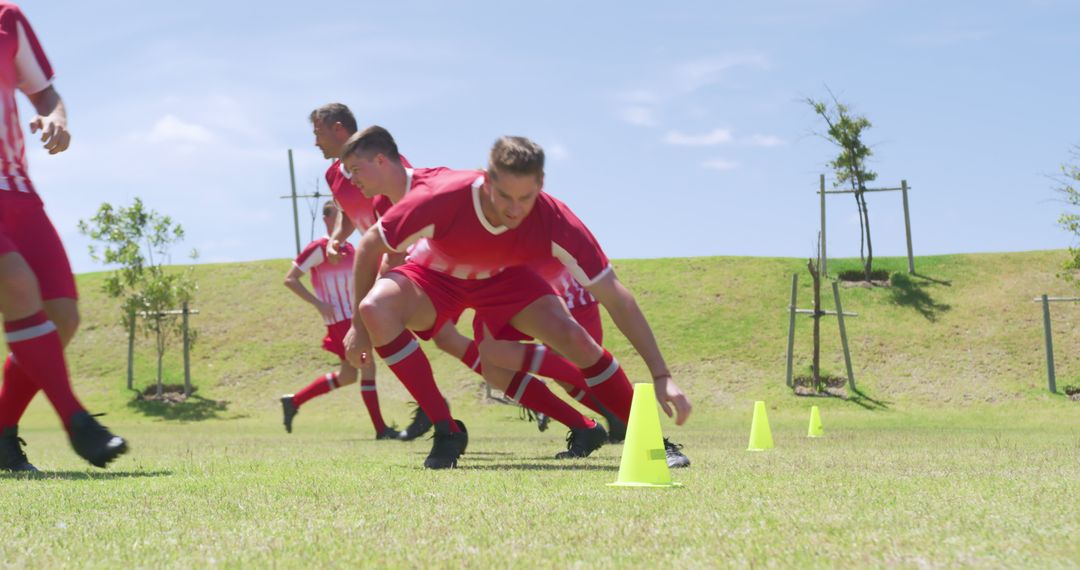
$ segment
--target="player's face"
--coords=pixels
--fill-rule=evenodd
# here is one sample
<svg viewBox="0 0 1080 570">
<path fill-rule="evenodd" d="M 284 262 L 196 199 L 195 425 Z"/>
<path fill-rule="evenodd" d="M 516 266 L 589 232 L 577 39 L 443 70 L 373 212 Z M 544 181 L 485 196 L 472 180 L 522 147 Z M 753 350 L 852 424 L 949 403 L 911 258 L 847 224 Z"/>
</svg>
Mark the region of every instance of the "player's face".
<svg viewBox="0 0 1080 570">
<path fill-rule="evenodd" d="M 342 146 L 337 143 L 335 133 L 332 125 L 328 125 L 321 121 L 317 120 L 313 122 L 313 133 L 315 136 L 315 145 L 322 151 L 324 158 L 329 159 L 337 158 Z"/>
<path fill-rule="evenodd" d="M 383 193 L 382 184 L 384 177 L 378 166 L 378 160 L 381 155 L 377 155 L 373 157 L 364 157 L 352 154 L 343 160 L 344 167 L 349 171 L 352 184 L 359 188 L 366 198 L 370 198 Z"/>
<path fill-rule="evenodd" d="M 494 220 L 498 225 L 502 225 L 512 229 L 518 227 L 529 214 L 534 206 L 538 195 L 542 188 L 542 180 L 538 180 L 534 175 L 518 175 L 510 173 L 501 173 L 496 176 L 487 176 L 486 184 L 495 215 L 498 219 Z"/>
</svg>

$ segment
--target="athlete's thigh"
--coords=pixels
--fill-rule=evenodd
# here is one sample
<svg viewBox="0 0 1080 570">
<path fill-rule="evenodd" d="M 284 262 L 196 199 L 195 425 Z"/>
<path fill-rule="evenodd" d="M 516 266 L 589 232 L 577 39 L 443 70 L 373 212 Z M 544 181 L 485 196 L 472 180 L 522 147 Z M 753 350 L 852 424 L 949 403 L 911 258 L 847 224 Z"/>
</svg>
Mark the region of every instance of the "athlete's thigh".
<svg viewBox="0 0 1080 570">
<path fill-rule="evenodd" d="M 437 318 L 437 312 L 430 298 L 420 286 L 401 273 L 390 272 L 378 279 L 365 299 L 365 303 L 372 303 L 400 318 L 406 327 L 412 330 L 427 330 L 432 328 Z"/>
</svg>

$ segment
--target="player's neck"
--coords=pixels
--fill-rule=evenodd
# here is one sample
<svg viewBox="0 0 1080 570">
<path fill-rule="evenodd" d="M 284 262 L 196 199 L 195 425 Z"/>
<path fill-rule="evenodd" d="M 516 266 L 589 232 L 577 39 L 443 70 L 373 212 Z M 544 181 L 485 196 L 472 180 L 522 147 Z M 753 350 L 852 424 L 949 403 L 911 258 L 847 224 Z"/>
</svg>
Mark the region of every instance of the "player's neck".
<svg viewBox="0 0 1080 570">
<path fill-rule="evenodd" d="M 388 190 L 385 195 L 390 199 L 391 203 L 395 204 L 401 200 L 408 191 L 408 176 L 404 167 L 400 167 L 393 170 L 390 177 L 390 182 L 388 185 Z"/>
<path fill-rule="evenodd" d="M 501 226 L 496 215 L 496 210 L 488 192 L 488 187 L 485 183 L 479 190 L 479 200 L 481 208 L 481 213 L 492 227 L 497 227 Z"/>
</svg>

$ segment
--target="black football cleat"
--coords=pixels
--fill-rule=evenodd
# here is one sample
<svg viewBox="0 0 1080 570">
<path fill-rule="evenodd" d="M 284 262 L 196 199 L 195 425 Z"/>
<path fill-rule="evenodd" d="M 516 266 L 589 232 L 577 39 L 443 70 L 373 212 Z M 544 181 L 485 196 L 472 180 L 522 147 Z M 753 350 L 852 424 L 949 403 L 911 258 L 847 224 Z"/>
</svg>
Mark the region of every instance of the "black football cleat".
<svg viewBox="0 0 1080 570">
<path fill-rule="evenodd" d="M 434 425 L 433 443 L 432 448 L 424 463 L 424 467 L 428 469 L 448 469 L 456 467 L 458 458 L 467 444 L 467 434 L 463 432 L 451 432 L 449 421 L 440 421 Z"/>
<path fill-rule="evenodd" d="M 292 393 L 281 397 L 280 399 L 283 411 L 283 421 L 285 428 L 288 433 L 292 433 L 292 424 L 294 419 L 298 412 L 298 409 L 295 405 L 293 400 L 294 396 Z"/>
<path fill-rule="evenodd" d="M 422 436 L 432 428 L 432 423 L 427 415 L 418 404 L 414 403 L 415 407 L 411 422 L 405 429 L 398 434 L 398 439 L 402 441 L 411 441 Z"/>
<path fill-rule="evenodd" d="M 377 434 L 375 438 L 377 440 L 395 440 L 399 439 L 399 430 L 394 426 L 386 426 L 383 431 Z"/>
<path fill-rule="evenodd" d="M 567 451 L 556 454 L 557 459 L 588 457 L 592 452 L 601 447 L 608 441 L 608 435 L 605 429 L 597 422 L 593 428 L 587 428 L 571 429 L 566 438 L 567 444 Z"/>
<path fill-rule="evenodd" d="M 103 468 L 111 461 L 128 450 L 127 442 L 122 438 L 111 433 L 86 411 L 80 411 L 73 415 L 69 423 L 69 433 L 72 446 L 79 455 L 95 466 Z"/>
<path fill-rule="evenodd" d="M 627 427 L 621 420 L 613 415 L 604 414 L 608 425 L 608 439 L 609 443 L 614 444 L 622 443 L 625 440 Z"/>
<path fill-rule="evenodd" d="M 18 429 L 16 425 L 0 432 L 0 470 L 16 472 L 38 472 L 38 470 L 34 465 L 30 464 L 22 448 L 26 445 L 24 440 L 18 436 Z"/>
<path fill-rule="evenodd" d="M 690 460 L 681 451 L 683 445 L 669 441 L 667 438 L 664 438 L 664 445 L 666 453 L 667 464 L 669 468 L 684 468 L 690 466 Z"/>
</svg>

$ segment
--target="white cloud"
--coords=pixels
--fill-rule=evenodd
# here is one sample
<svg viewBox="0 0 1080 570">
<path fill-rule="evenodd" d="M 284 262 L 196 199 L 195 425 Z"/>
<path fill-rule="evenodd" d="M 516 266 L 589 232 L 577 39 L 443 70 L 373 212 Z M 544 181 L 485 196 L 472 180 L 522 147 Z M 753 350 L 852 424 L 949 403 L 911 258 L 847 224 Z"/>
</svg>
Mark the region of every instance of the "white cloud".
<svg viewBox="0 0 1080 570">
<path fill-rule="evenodd" d="M 645 126 L 649 127 L 658 125 L 658 121 L 655 116 L 655 112 L 653 108 L 639 105 L 621 107 L 618 111 L 618 118 L 626 123 L 637 126 Z"/>
<path fill-rule="evenodd" d="M 769 64 L 768 60 L 763 54 L 755 53 L 736 53 L 695 60 L 677 65 L 673 71 L 678 85 L 685 92 L 694 91 L 702 87 L 719 82 L 728 71 L 739 67 L 766 68 Z"/>
<path fill-rule="evenodd" d="M 167 114 L 156 122 L 148 133 L 138 134 L 134 137 L 151 143 L 196 144 L 204 144 L 213 142 L 215 138 L 214 134 L 207 128 L 197 124 L 186 122 L 171 114 Z"/>
<path fill-rule="evenodd" d="M 771 135 L 764 135 L 756 134 L 747 138 L 744 142 L 749 146 L 762 147 L 774 147 L 786 145 L 787 141 L 779 137 Z"/>
<path fill-rule="evenodd" d="M 720 158 L 707 160 L 701 163 L 701 167 L 712 170 L 723 171 L 729 171 L 737 169 L 741 166 L 738 162 Z"/>
<path fill-rule="evenodd" d="M 711 146 L 731 142 L 733 138 L 730 130 L 719 128 L 704 134 L 698 135 L 694 135 L 683 133 L 679 131 L 669 131 L 665 136 L 663 140 L 664 144 L 683 146 Z"/>
<path fill-rule="evenodd" d="M 553 143 L 544 147 L 546 155 L 551 159 L 557 161 L 566 160 L 569 156 L 569 151 L 565 146 L 559 143 Z"/>
</svg>

